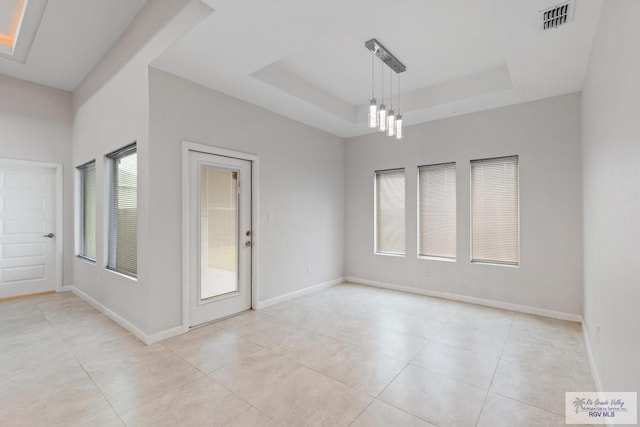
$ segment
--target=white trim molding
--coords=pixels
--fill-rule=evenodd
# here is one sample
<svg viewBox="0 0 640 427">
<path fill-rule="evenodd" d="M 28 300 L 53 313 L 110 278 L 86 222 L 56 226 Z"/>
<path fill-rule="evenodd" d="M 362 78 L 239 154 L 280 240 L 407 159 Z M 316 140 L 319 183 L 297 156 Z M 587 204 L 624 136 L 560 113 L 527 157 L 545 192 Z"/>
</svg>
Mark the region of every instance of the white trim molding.
<svg viewBox="0 0 640 427">
<path fill-rule="evenodd" d="M 593 354 L 590 340 L 588 332 L 588 326 L 583 320 L 582 325 L 583 337 L 585 348 L 585 350 L 590 367 L 591 372 L 597 391 L 601 393 L 604 391 L 602 385 Z"/>
<path fill-rule="evenodd" d="M 321 283 L 288 293 L 262 301 L 256 302 L 254 309 L 258 310 L 289 300 L 323 289 L 345 282 L 345 278 L 340 278 Z"/>
<path fill-rule="evenodd" d="M 56 173 L 56 269 L 56 291 L 61 291 L 64 284 L 63 281 L 63 272 L 64 230 L 64 185 L 63 166 L 60 164 L 55 164 L 51 167 L 55 167 Z"/>
<path fill-rule="evenodd" d="M 227 157 L 235 158 L 250 161 L 252 170 L 252 191 L 251 202 L 252 206 L 251 217 L 252 234 L 251 259 L 251 308 L 256 309 L 259 298 L 260 287 L 259 282 L 259 252 L 258 247 L 260 243 L 259 221 L 260 217 L 260 207 L 259 203 L 260 197 L 260 165 L 259 156 L 253 154 L 236 151 L 204 144 L 183 140 L 182 145 L 182 268 L 183 272 L 182 283 L 182 328 L 188 331 L 189 325 L 189 254 L 189 196 L 189 152 L 192 151 Z"/>
<path fill-rule="evenodd" d="M 70 291 L 105 315 L 113 321 L 131 333 L 145 344 L 150 345 L 178 335 L 180 335 L 189 331 L 189 327 L 182 325 L 174 327 L 152 334 L 148 334 L 144 332 L 130 322 L 78 288 L 74 286 L 64 286 L 61 291 L 65 292 Z M 333 280 L 317 284 L 260 302 L 254 302 L 252 309 L 258 310 L 320 290 L 345 282 L 345 278 L 339 278 Z"/>
<path fill-rule="evenodd" d="M 130 332 L 135 336 L 146 344 L 150 344 L 148 338 L 150 337 L 130 322 L 95 299 L 74 286 L 68 286 L 64 288 L 69 290 L 112 320 L 119 325 Z"/>
<path fill-rule="evenodd" d="M 74 286 L 65 286 L 62 291 L 70 291 L 105 315 L 110 319 L 131 333 L 145 344 L 150 345 L 168 338 L 179 335 L 188 331 L 188 328 L 184 329 L 182 325 L 152 334 L 147 334 L 127 320 L 78 288 Z"/>
<path fill-rule="evenodd" d="M 581 315 L 550 310 L 534 307 L 516 304 L 493 300 L 483 299 L 475 297 L 411 287 L 352 277 L 345 277 L 345 281 L 365 285 L 381 288 L 428 296 L 468 303 L 495 308 L 536 315 L 556 319 L 577 322 L 583 321 Z"/>
</svg>

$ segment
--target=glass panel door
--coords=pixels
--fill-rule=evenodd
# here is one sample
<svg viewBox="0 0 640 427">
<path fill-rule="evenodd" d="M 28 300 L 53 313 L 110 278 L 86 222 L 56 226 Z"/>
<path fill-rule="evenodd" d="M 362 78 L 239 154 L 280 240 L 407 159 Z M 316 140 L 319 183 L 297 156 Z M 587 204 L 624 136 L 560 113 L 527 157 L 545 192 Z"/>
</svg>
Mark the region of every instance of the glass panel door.
<svg viewBox="0 0 640 427">
<path fill-rule="evenodd" d="M 251 308 L 252 254 L 253 249 L 252 222 L 252 163 L 248 160 L 189 150 L 187 162 L 188 190 L 186 195 L 187 223 L 187 235 L 186 266 L 188 317 L 189 326 L 195 326 L 242 312 Z"/>
<path fill-rule="evenodd" d="M 200 243 L 201 247 L 200 272 L 200 301 L 236 292 L 238 291 L 238 238 L 239 234 L 238 223 L 238 171 L 202 164 L 200 171 Z"/>
</svg>

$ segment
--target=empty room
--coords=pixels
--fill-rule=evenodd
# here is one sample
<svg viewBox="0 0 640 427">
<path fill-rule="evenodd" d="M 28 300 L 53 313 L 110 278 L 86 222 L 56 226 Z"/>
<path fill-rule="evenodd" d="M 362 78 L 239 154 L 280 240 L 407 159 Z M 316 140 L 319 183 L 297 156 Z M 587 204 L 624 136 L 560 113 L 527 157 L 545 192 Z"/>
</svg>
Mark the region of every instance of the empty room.
<svg viewBox="0 0 640 427">
<path fill-rule="evenodd" d="M 325 0 L 0 0 L 0 426 L 486 426 L 636 425 L 640 381 L 640 129 L 640 1 L 632 0 Z"/>
</svg>

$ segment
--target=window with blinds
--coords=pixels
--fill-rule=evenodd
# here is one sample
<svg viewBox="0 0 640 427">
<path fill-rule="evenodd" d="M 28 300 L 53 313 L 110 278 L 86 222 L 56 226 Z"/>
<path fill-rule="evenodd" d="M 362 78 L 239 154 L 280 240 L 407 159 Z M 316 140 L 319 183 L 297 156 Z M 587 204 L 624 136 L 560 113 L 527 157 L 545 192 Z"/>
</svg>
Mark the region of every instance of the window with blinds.
<svg viewBox="0 0 640 427">
<path fill-rule="evenodd" d="M 456 163 L 446 163 L 419 167 L 418 189 L 419 193 L 419 233 L 418 240 L 419 248 L 418 252 L 419 256 L 423 256 L 456 259 Z"/>
<path fill-rule="evenodd" d="M 519 181 L 518 156 L 480 160 L 471 161 L 472 209 L 472 261 L 512 265 L 519 265 Z"/>
<path fill-rule="evenodd" d="M 80 213 L 79 224 L 79 256 L 95 262 L 96 256 L 96 164 L 94 160 L 78 167 L 80 192 L 79 209 Z"/>
<path fill-rule="evenodd" d="M 405 255 L 405 176 L 404 169 L 375 171 L 375 252 L 380 254 Z"/>
<path fill-rule="evenodd" d="M 107 268 L 133 277 L 137 277 L 137 160 L 136 145 L 132 144 L 109 155 L 111 169 L 110 180 L 109 242 L 108 249 L 108 259 Z"/>
</svg>

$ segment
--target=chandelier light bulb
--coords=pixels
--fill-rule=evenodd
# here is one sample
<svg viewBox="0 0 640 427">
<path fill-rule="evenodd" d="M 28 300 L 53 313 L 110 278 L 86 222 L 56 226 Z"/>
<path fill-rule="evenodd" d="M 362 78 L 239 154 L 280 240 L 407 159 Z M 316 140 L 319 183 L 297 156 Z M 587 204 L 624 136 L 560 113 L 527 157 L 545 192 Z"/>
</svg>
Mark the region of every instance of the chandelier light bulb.
<svg viewBox="0 0 640 427">
<path fill-rule="evenodd" d="M 375 98 L 372 98 L 369 103 L 368 128 L 376 128 L 378 125 L 378 111 L 377 102 Z"/>
<path fill-rule="evenodd" d="M 378 113 L 378 129 L 381 133 L 386 131 L 387 118 L 386 111 L 386 106 L 383 104 L 381 104 Z"/>
<path fill-rule="evenodd" d="M 398 114 L 395 121 L 395 135 L 398 140 L 402 139 L 402 123 L 403 125 L 402 115 Z"/>
<path fill-rule="evenodd" d="M 395 134 L 395 115 L 393 110 L 390 110 L 388 115 L 387 118 L 387 136 L 394 136 Z"/>
</svg>

